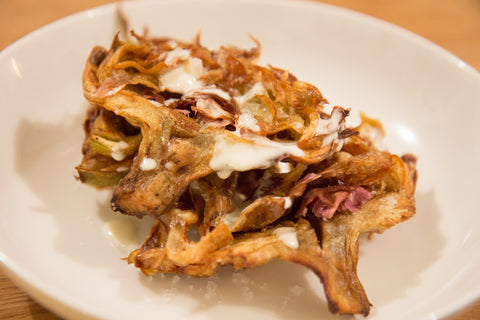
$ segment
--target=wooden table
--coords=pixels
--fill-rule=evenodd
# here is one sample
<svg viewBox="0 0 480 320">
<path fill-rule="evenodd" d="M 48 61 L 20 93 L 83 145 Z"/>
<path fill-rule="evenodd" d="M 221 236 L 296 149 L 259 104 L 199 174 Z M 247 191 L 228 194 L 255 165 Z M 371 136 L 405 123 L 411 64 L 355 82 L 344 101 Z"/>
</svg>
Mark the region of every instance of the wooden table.
<svg viewBox="0 0 480 320">
<path fill-rule="evenodd" d="M 480 0 L 380 0 L 322 0 L 324 2 L 347 8 L 374 16 L 401 26 L 422 36 L 445 48 L 478 70 L 480 70 Z M 28 33 L 48 23 L 70 14 L 114 1 L 111 0 L 0 0 L 0 50 Z M 18 288 L 0 270 L 0 319 L 22 319 L 51 320 L 60 318 L 33 301 L 28 295 Z M 480 299 L 471 305 L 452 316 L 447 320 L 467 320 L 480 319 Z"/>
</svg>

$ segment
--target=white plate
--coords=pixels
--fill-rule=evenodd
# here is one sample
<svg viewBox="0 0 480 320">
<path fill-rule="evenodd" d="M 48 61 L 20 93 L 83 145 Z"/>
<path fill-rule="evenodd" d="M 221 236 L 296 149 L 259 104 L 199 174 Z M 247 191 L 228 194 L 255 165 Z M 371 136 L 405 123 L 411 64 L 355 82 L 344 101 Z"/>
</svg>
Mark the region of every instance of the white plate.
<svg viewBox="0 0 480 320">
<path fill-rule="evenodd" d="M 359 110 L 382 119 L 388 134 L 387 142 L 393 152 L 411 152 L 419 156 L 418 214 L 415 218 L 360 244 L 359 275 L 373 304 L 371 319 L 433 319 L 450 313 L 480 296 L 480 217 L 478 207 L 480 148 L 476 129 L 480 121 L 480 76 L 477 72 L 452 55 L 419 37 L 396 27 L 360 14 L 316 3 L 254 0 L 242 1 L 172 1 L 124 3 L 124 9 L 135 30 L 149 25 L 151 33 L 190 40 L 201 28 L 205 45 L 214 48 L 221 44 L 234 44 L 245 48 L 254 45 L 247 35 L 252 34 L 263 43 L 262 64 L 268 63 L 288 69 L 300 78 L 315 84 L 332 103 Z M 0 174 L 1 180 L 0 259 L 6 272 L 40 302 L 66 318 L 142 319 L 243 319 L 248 318 L 275 319 L 345 319 L 329 315 L 319 280 L 302 266 L 279 262 L 239 273 L 225 267 L 214 279 L 196 279 L 179 276 L 159 276 L 149 279 L 121 260 L 126 251 L 110 243 L 103 226 L 111 220 L 126 219 L 108 211 L 108 194 L 82 185 L 73 179 L 72 169 L 79 161 L 83 136 L 81 124 L 86 105 L 81 88 L 81 75 L 85 59 L 93 45 L 108 46 L 116 30 L 115 6 L 110 5 L 73 15 L 45 27 L 18 41 L 0 54 L 1 143 Z"/>
</svg>

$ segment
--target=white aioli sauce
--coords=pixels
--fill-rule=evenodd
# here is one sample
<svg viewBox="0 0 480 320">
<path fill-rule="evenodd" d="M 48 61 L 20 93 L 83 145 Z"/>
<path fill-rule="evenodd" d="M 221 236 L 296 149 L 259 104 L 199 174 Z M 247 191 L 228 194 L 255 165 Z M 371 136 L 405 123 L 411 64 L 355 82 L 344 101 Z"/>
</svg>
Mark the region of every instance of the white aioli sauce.
<svg viewBox="0 0 480 320">
<path fill-rule="evenodd" d="M 117 219 L 106 222 L 103 227 L 103 232 L 105 236 L 112 244 L 121 249 L 128 251 L 133 247 L 134 249 L 137 244 L 136 242 L 137 230 L 136 225 L 129 220 L 125 219 Z"/>
<path fill-rule="evenodd" d="M 248 113 L 243 113 L 239 115 L 238 119 L 237 124 L 239 127 L 248 129 L 253 132 L 260 132 L 260 128 L 256 119 L 254 116 Z"/>
<path fill-rule="evenodd" d="M 220 178 L 225 179 L 234 171 L 246 171 L 254 169 L 265 169 L 271 166 L 284 157 L 293 155 L 299 157 L 303 156 L 304 152 L 297 146 L 296 142 L 283 143 L 270 140 L 264 137 L 254 135 L 250 135 L 248 141 L 242 142 L 238 142 L 227 138 L 223 135 L 217 135 L 215 138 L 216 142 L 214 152 L 209 164 L 210 168 L 216 171 Z"/>
<path fill-rule="evenodd" d="M 123 152 L 130 146 L 124 141 L 120 141 L 115 143 L 111 150 L 111 156 L 114 160 L 118 161 L 122 161 L 126 156 L 127 155 Z"/>
<path fill-rule="evenodd" d="M 291 163 L 287 162 L 285 162 L 279 161 L 275 166 L 277 173 L 287 173 L 291 172 L 293 166 Z"/>
<path fill-rule="evenodd" d="M 333 110 L 330 119 L 319 119 L 319 121 L 315 131 L 319 135 L 330 134 L 334 132 L 337 132 L 340 127 L 342 120 L 343 114 L 341 110 L 337 108 Z"/>
<path fill-rule="evenodd" d="M 292 227 L 281 227 L 274 230 L 273 234 L 277 236 L 285 245 L 293 249 L 298 249 L 299 245 L 297 237 L 296 229 Z"/>
<path fill-rule="evenodd" d="M 338 132 L 344 123 L 343 120 L 343 112 L 339 109 L 333 109 L 330 119 L 319 119 L 317 126 L 315 129 L 316 135 L 325 135 L 322 143 L 322 147 L 331 143 L 338 137 Z"/>
<path fill-rule="evenodd" d="M 157 163 L 156 160 L 151 158 L 146 157 L 144 158 L 143 158 L 141 163 L 140 165 L 140 169 L 143 171 L 149 171 L 153 170 L 157 167 Z"/>
<path fill-rule="evenodd" d="M 292 205 L 292 199 L 289 197 L 284 197 L 284 209 L 287 209 L 291 207 Z"/>
<path fill-rule="evenodd" d="M 161 90 L 167 90 L 172 92 L 185 94 L 186 92 L 204 87 L 204 82 L 198 79 L 203 73 L 203 64 L 201 59 L 195 58 L 190 58 L 183 63 L 183 64 L 176 68 L 160 76 Z"/>
</svg>

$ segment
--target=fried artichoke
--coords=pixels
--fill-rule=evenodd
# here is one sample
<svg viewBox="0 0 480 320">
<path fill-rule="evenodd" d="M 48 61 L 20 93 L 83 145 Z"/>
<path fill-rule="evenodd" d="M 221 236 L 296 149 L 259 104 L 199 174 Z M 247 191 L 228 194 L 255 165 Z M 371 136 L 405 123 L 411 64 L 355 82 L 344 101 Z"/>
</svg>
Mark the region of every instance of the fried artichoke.
<svg viewBox="0 0 480 320">
<path fill-rule="evenodd" d="M 212 51 L 202 46 L 198 35 L 190 44 L 169 38 L 154 38 L 132 32 L 132 38 L 126 42 L 115 37 L 109 49 L 94 47 L 88 58 L 83 75 L 84 95 L 91 104 L 84 122 L 85 139 L 82 147 L 83 158 L 77 169 L 80 181 L 98 188 L 113 188 L 112 209 L 123 214 L 155 217 L 156 223 L 142 246 L 129 254 L 128 261 L 148 275 L 159 273 L 180 273 L 201 277 L 212 276 L 220 266 L 231 264 L 235 269 L 256 267 L 275 259 L 281 259 L 307 266 L 321 279 L 331 313 L 368 315 L 371 305 L 356 273 L 358 258 L 358 236 L 362 233 L 379 233 L 415 215 L 414 193 L 417 176 L 414 155 L 399 157 L 379 148 L 372 136 L 382 137 L 383 129 L 380 123 L 363 115 L 361 126 L 350 128 L 344 123 L 350 111 L 336 105 L 328 112 L 328 102 L 315 86 L 299 80 L 288 71 L 271 66 L 261 66 L 256 63 L 260 53 L 260 43 L 252 38 L 257 45 L 248 51 L 228 45 Z M 195 230 L 199 238 L 192 240 L 188 233 Z"/>
</svg>

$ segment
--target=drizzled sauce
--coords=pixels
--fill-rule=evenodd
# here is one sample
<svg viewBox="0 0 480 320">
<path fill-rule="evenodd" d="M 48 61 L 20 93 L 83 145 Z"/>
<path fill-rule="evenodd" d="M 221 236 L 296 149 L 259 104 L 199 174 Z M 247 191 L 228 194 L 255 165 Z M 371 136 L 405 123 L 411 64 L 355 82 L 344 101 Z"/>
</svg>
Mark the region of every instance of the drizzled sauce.
<svg viewBox="0 0 480 320">
<path fill-rule="evenodd" d="M 301 157 L 305 153 L 297 146 L 296 142 L 277 142 L 264 137 L 253 135 L 249 136 L 249 139 L 244 142 L 235 141 L 227 138 L 223 135 L 216 135 L 215 149 L 209 164 L 210 167 L 217 172 L 218 176 L 223 179 L 228 178 L 233 171 L 246 171 L 254 169 L 265 169 L 273 165 L 279 160 L 288 156 L 294 156 Z"/>
</svg>

